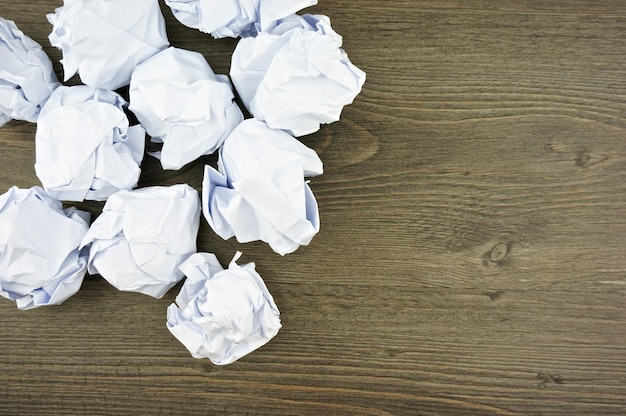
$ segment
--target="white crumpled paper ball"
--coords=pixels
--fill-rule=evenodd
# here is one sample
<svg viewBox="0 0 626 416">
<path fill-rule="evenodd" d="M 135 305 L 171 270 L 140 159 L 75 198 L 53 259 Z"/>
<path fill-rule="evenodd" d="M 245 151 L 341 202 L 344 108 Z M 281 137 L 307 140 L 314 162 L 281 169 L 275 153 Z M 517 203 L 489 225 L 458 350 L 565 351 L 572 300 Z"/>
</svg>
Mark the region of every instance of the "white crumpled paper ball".
<svg viewBox="0 0 626 416">
<path fill-rule="evenodd" d="M 204 155 L 213 153 L 222 143 L 235 126 L 243 120 L 242 112 L 234 101 L 234 96 L 229 79 L 224 75 L 215 75 L 203 56 L 196 52 L 171 47 L 140 63 L 132 76 L 130 87 L 130 109 L 136 116 L 154 142 L 163 142 L 162 151 L 152 154 L 160 159 L 163 168 L 176 170 Z"/>
<path fill-rule="evenodd" d="M 36 139 L 36 173 L 47 192 L 57 199 L 70 201 L 97 200 L 105 200 L 112 194 L 121 189 L 131 189 L 137 185 L 145 143 L 145 131 L 138 125 L 129 127 L 129 122 L 123 110 L 126 104 L 122 97 L 111 91 L 82 86 L 59 87 L 51 96 L 42 110 L 37 124 Z"/>
<path fill-rule="evenodd" d="M 54 14 L 47 14 L 48 21 L 54 26 L 49 38 L 52 45 L 63 51 L 62 61 L 66 81 L 78 72 L 83 83 L 92 87 L 114 90 L 126 85 L 130 82 L 131 74 L 138 64 L 161 50 L 165 49 L 169 44 L 166 33 L 164 20 L 157 0 L 64 0 L 64 6 L 57 8 Z"/>
<path fill-rule="evenodd" d="M 238 242 L 243 243 L 258 240 L 266 241 L 274 251 L 282 255 L 295 251 L 301 245 L 307 245 L 319 230 L 319 220 L 318 207 L 312 192 L 304 178 L 323 174 L 323 165 L 316 152 L 283 131 L 270 129 L 266 124 L 254 119 L 248 119 L 235 128 L 220 150 L 219 171 L 209 166 L 205 167 L 203 186 L 203 213 L 209 224 L 218 235 L 225 239 L 235 236 Z"/>
<path fill-rule="evenodd" d="M 0 196 L 0 296 L 16 301 L 18 309 L 25 310 L 47 305 L 58 305 L 76 293 L 81 285 L 86 271 L 87 254 L 78 250 L 81 240 L 87 231 L 90 217 L 89 213 L 72 208 L 63 209 L 61 203 L 50 196 L 41 188 L 21 189 L 13 187 Z"/>
<path fill-rule="evenodd" d="M 7 20 L 0 17 L 0 126 L 4 124 L 11 119 L 25 120 L 31 122 L 36 122 L 42 107 L 52 92 L 60 85 L 53 70 L 51 61 L 42 49 L 40 45 L 20 31 L 13 21 Z"/>
<path fill-rule="evenodd" d="M 321 15 L 294 16 L 279 21 L 269 32 L 261 32 L 255 37 L 241 39 L 235 49 L 232 58 L 230 75 L 243 103 L 254 117 L 267 123 L 271 128 L 285 130 L 297 137 L 318 131 L 321 123 L 329 123 L 339 120 L 343 107 L 353 102 L 365 81 L 365 73 L 352 64 L 341 46 L 342 38 L 332 30 L 328 17 Z"/>
<path fill-rule="evenodd" d="M 166 4 L 171 8 L 174 15 L 180 22 L 189 27 L 198 29 L 203 32 L 209 33 L 215 38 L 246 36 L 255 36 L 259 31 L 266 30 L 278 20 L 297 12 L 302 9 L 317 4 L 317 0 L 173 0 L 165 0 Z"/>
<path fill-rule="evenodd" d="M 88 269 L 90 274 L 99 274 L 116 288 L 123 291 L 138 292 L 158 298 L 162 297 L 170 288 L 183 278 L 183 273 L 177 268 L 190 254 L 195 253 L 200 214 L 200 200 L 196 190 L 185 184 L 180 184 L 168 187 L 148 187 L 130 191 L 121 191 L 111 196 L 104 205 L 103 212 L 93 223 L 81 243 L 81 248 L 90 245 Z"/>
<path fill-rule="evenodd" d="M 189 351 L 194 358 L 209 358 L 214 364 L 221 365 L 230 364 L 265 344 L 276 335 L 281 327 L 278 309 L 261 276 L 256 272 L 254 262 L 241 266 L 235 263 L 242 254 L 238 251 L 226 270 L 222 268 L 214 254 L 198 253 L 191 256 L 180 266 L 187 278 L 176 300 L 176 304 L 170 305 L 167 311 L 167 328 Z"/>
</svg>

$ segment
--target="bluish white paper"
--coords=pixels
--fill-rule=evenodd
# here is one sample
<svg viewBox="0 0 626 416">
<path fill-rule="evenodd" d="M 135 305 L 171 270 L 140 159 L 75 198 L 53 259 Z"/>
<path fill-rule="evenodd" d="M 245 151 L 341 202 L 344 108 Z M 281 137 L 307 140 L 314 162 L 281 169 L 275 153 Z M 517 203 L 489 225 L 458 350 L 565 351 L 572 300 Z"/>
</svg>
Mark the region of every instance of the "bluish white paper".
<svg viewBox="0 0 626 416">
<path fill-rule="evenodd" d="M 79 290 L 86 272 L 87 254 L 79 249 L 80 242 L 88 230 L 90 214 L 73 208 L 62 209 L 62 203 L 48 195 L 42 188 L 21 189 L 13 187 L 0 196 L 0 296 L 15 301 L 19 310 L 25 310 L 47 305 L 59 305 Z"/>
<path fill-rule="evenodd" d="M 66 81 L 78 72 L 83 83 L 92 87 L 114 90 L 126 85 L 130 82 L 131 74 L 139 63 L 169 46 L 165 28 L 165 23 L 157 0 L 64 0 L 64 5 L 56 9 L 55 13 L 46 15 L 53 26 L 49 39 L 52 45 L 63 51 L 62 61 Z"/>
<path fill-rule="evenodd" d="M 270 128 L 285 130 L 297 137 L 312 133 L 320 129 L 320 124 L 329 123 L 339 120 L 343 107 L 351 103 L 361 90 L 366 78 L 365 73 L 352 64 L 342 47 L 342 39 L 331 27 L 328 17 L 321 15 L 293 15 L 277 22 L 268 32 L 261 32 L 255 37 L 241 38 L 233 52 L 230 74 L 236 89 L 246 107 L 254 117 L 267 123 Z"/>
<path fill-rule="evenodd" d="M 81 243 L 81 247 L 89 247 L 89 257 L 88 270 L 90 274 L 99 274 L 116 288 L 123 291 L 139 292 L 159 299 L 173 286 L 184 277 L 178 267 L 188 256 L 196 252 L 196 242 L 200 217 L 200 200 L 196 190 L 185 184 L 180 184 L 168 187 L 157 186 L 143 188 L 131 191 L 123 190 L 111 196 L 104 205 L 103 212 L 93 223 Z"/>
<path fill-rule="evenodd" d="M 171 9 L 175 17 L 186 26 L 198 29 L 203 32 L 209 33 L 215 38 L 246 36 L 255 36 L 258 32 L 269 29 L 276 21 L 299 11 L 307 7 L 317 4 L 317 0 L 174 0 L 164 0 Z"/>
<path fill-rule="evenodd" d="M 20 31 L 13 21 L 7 20 L 0 17 L 0 126 L 12 119 L 25 120 L 31 122 L 36 122 L 42 107 L 55 89 L 60 85 L 53 70 L 51 61 L 39 44 Z"/>
<path fill-rule="evenodd" d="M 234 101 L 234 96 L 228 76 L 215 74 L 203 56 L 196 52 L 170 47 L 138 65 L 132 76 L 130 86 L 130 110 L 135 114 L 153 142 L 163 142 L 162 150 L 151 154 L 159 158 L 163 168 L 176 170 L 204 155 L 213 153 L 222 143 L 235 126 L 243 120 L 242 112 Z"/>
<path fill-rule="evenodd" d="M 46 190 L 57 199 L 70 201 L 97 200 L 105 200 L 114 193 L 122 189 L 131 189 L 137 185 L 145 143 L 145 131 L 140 125 L 131 126 L 122 108 L 127 104 L 121 96 L 108 90 L 96 89 L 84 86 L 60 87 L 54 91 L 42 110 L 37 124 L 36 139 L 36 155 L 35 172 Z"/>
<path fill-rule="evenodd" d="M 203 213 L 209 224 L 218 235 L 225 239 L 235 236 L 237 240 L 242 243 L 258 240 L 266 241 L 274 251 L 282 255 L 295 251 L 301 245 L 307 245 L 319 230 L 319 218 L 318 207 L 310 187 L 304 178 L 323 174 L 323 165 L 316 152 L 283 131 L 270 129 L 266 124 L 254 119 L 248 119 L 237 126 L 226 140 L 220 152 L 218 170 L 206 165 L 203 186 Z"/>
<path fill-rule="evenodd" d="M 223 365 L 231 363 L 264 345 L 276 335 L 281 327 L 279 310 L 260 275 L 256 272 L 254 262 L 240 266 L 235 263 L 242 254 L 238 251 L 227 269 L 223 269 L 214 254 L 198 253 L 191 256 L 179 267 L 187 277 L 176 300 L 176 304 L 171 304 L 167 311 L 167 328 L 189 351 L 194 358 L 209 358 L 214 364 Z"/>
</svg>

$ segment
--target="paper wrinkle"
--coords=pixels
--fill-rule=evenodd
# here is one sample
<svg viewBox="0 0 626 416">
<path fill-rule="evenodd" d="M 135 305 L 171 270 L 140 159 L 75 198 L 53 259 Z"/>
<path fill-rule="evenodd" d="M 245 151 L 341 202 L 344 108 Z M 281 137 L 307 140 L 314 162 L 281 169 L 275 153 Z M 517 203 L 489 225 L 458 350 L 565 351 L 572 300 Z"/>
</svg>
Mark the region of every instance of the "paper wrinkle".
<svg viewBox="0 0 626 416">
<path fill-rule="evenodd" d="M 196 242 L 200 218 L 200 199 L 196 190 L 184 184 L 167 187 L 156 186 L 143 188 L 131 191 L 123 190 L 112 195 L 105 204 L 102 213 L 91 226 L 81 243 L 81 248 L 90 245 L 88 268 L 89 274 L 99 274 L 116 288 L 123 291 L 137 292 L 160 298 L 173 286 L 184 277 L 178 267 L 189 255 L 196 252 Z"/>
<path fill-rule="evenodd" d="M 64 6 L 57 8 L 54 14 L 47 14 L 48 21 L 54 26 L 49 38 L 52 45 L 63 51 L 62 61 L 66 81 L 78 72 L 83 83 L 92 87 L 114 90 L 129 84 L 132 72 L 138 64 L 169 46 L 163 17 L 157 0 L 109 0 L 105 1 L 95 0 L 64 0 Z"/>
<path fill-rule="evenodd" d="M 234 235 L 239 243 L 261 240 L 268 243 L 274 251 L 282 255 L 293 252 L 301 245 L 307 245 L 319 230 L 319 217 L 317 203 L 303 176 L 315 176 L 323 173 L 322 162 L 314 151 L 283 131 L 270 129 L 265 123 L 252 119 L 248 119 L 235 128 L 220 150 L 218 170 L 206 165 L 203 184 L 203 213 L 208 223 L 217 234 L 226 240 Z"/>
<path fill-rule="evenodd" d="M 12 119 L 25 120 L 31 122 L 36 122 L 42 107 L 50 95 L 60 84 L 53 70 L 51 61 L 39 44 L 19 30 L 13 21 L 7 20 L 0 17 L 0 126 Z"/>
<path fill-rule="evenodd" d="M 154 156 L 159 157 L 163 168 L 176 170 L 204 155 L 211 154 L 217 150 L 234 127 L 243 120 L 242 112 L 234 101 L 234 95 L 228 77 L 215 74 L 203 56 L 196 52 L 171 47 L 155 55 L 139 65 L 133 74 L 130 85 L 130 109 L 136 116 L 154 142 L 163 143 L 163 149 Z"/>
<path fill-rule="evenodd" d="M 105 200 L 111 195 L 121 189 L 130 189 L 135 187 L 139 178 L 145 143 L 145 132 L 141 126 L 130 126 L 123 109 L 126 104 L 122 97 L 110 91 L 83 86 L 59 87 L 51 96 L 42 110 L 37 124 L 36 139 L 36 156 L 35 171 L 47 192 L 57 199 L 69 201 L 98 200 Z"/>
<path fill-rule="evenodd" d="M 258 32 L 269 30 L 279 20 L 306 8 L 317 4 L 317 0 L 186 0 L 165 0 L 166 4 L 171 8 L 174 15 L 180 22 L 189 27 L 194 28 L 206 33 L 210 33 L 215 38 L 256 36 Z"/>
<path fill-rule="evenodd" d="M 293 15 L 279 21 L 268 31 L 259 33 L 256 37 L 242 38 L 238 43 L 232 56 L 230 75 L 237 91 L 246 107 L 254 117 L 267 123 L 271 128 L 284 130 L 297 137 L 312 133 L 320 129 L 320 124 L 327 124 L 339 120 L 343 107 L 351 103 L 361 90 L 366 78 L 365 73 L 352 64 L 344 50 L 340 48 L 343 39 L 331 28 L 329 17 L 321 15 Z"/>
<path fill-rule="evenodd" d="M 167 328 L 189 351 L 194 358 L 209 358 L 215 365 L 225 365 L 233 362 L 264 345 L 276 335 L 281 327 L 279 311 L 261 276 L 256 272 L 254 262 L 240 266 L 235 263 L 241 254 L 238 251 L 227 269 L 223 269 L 214 254 L 206 253 L 195 253 L 179 266 L 187 277 L 176 300 L 167 310 Z"/>
<path fill-rule="evenodd" d="M 39 187 L 24 189 L 13 187 L 0 196 L 0 296 L 16 301 L 18 309 L 25 310 L 47 305 L 58 305 L 76 293 L 81 286 L 87 267 L 87 253 L 79 249 L 80 242 L 88 230 L 90 217 L 89 213 L 72 208 L 63 209 L 62 204 Z"/>
</svg>

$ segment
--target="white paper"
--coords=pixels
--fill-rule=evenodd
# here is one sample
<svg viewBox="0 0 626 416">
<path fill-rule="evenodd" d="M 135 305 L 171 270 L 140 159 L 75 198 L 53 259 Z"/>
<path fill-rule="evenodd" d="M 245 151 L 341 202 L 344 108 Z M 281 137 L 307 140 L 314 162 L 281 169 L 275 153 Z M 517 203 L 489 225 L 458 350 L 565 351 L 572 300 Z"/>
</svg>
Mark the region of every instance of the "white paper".
<svg viewBox="0 0 626 416">
<path fill-rule="evenodd" d="M 87 231 L 90 217 L 89 213 L 70 208 L 63 210 L 61 203 L 51 197 L 42 188 L 21 189 L 13 187 L 0 196 L 0 296 L 16 301 L 18 309 L 25 310 L 47 305 L 58 305 L 77 292 L 81 286 L 86 270 L 87 254 L 78 250 L 81 240 Z"/>
<path fill-rule="evenodd" d="M 185 184 L 180 184 L 169 187 L 148 187 L 130 191 L 121 191 L 111 196 L 104 206 L 102 213 L 91 226 L 81 243 L 81 248 L 90 244 L 88 270 L 90 274 L 99 274 L 116 288 L 123 291 L 137 292 L 160 298 L 173 286 L 184 277 L 178 267 L 190 254 L 195 253 L 200 214 L 200 201 L 197 191 Z"/>
<path fill-rule="evenodd" d="M 53 70 L 51 61 L 38 43 L 25 35 L 17 27 L 13 21 L 6 20 L 0 17 L 0 126 L 12 119 L 24 120 L 35 123 L 39 115 L 41 108 L 53 91 L 60 85 Z"/>
<path fill-rule="evenodd" d="M 42 110 L 37 124 L 36 139 L 36 159 L 35 170 L 45 189 L 57 199 L 70 201 L 95 200 L 105 200 L 111 195 L 121 189 L 131 189 L 137 185 L 145 143 L 145 132 L 141 126 L 129 126 L 129 122 L 123 110 L 125 102 L 121 96 L 108 90 L 96 89 L 84 86 L 59 87 L 51 96 Z"/>
<path fill-rule="evenodd" d="M 131 78 L 130 91 L 130 109 L 136 116 L 154 142 L 163 142 L 162 150 L 152 155 L 160 158 L 163 168 L 176 170 L 204 155 L 213 153 L 222 143 L 235 126 L 243 120 L 243 115 L 235 102 L 231 85 L 227 75 L 215 75 L 203 56 L 199 53 L 170 47 L 138 65 Z"/>
<path fill-rule="evenodd" d="M 246 36 L 255 36 L 257 32 L 269 29 L 276 21 L 299 11 L 307 7 L 317 4 L 317 0 L 181 0 L 164 0 L 171 9 L 175 17 L 186 26 L 198 29 L 203 32 L 209 33 L 215 38 Z"/>
<path fill-rule="evenodd" d="M 317 204 L 310 188 L 303 178 L 321 174 L 323 170 L 322 162 L 314 151 L 283 131 L 270 129 L 265 123 L 252 119 L 248 119 L 235 128 L 222 147 L 220 153 L 218 171 L 206 165 L 203 186 L 203 213 L 209 224 L 218 235 L 225 239 L 235 236 L 237 240 L 242 243 L 258 240 L 266 241 L 274 251 L 282 255 L 295 251 L 301 245 L 307 245 L 319 230 L 319 217 Z"/>
<path fill-rule="evenodd" d="M 238 43 L 233 53 L 230 74 L 236 89 L 246 107 L 254 117 L 265 122 L 272 128 L 285 130 L 297 137 L 318 131 L 321 123 L 329 123 L 339 120 L 343 107 L 351 103 L 360 91 L 365 80 L 365 73 L 352 64 L 341 46 L 342 38 L 332 30 L 328 17 L 321 15 L 294 15 L 280 21 L 267 32 L 261 32 L 256 37 L 242 38 Z"/>
<path fill-rule="evenodd" d="M 189 351 L 194 358 L 209 358 L 214 364 L 221 365 L 230 364 L 265 344 L 276 335 L 281 327 L 278 309 L 261 276 L 256 272 L 254 262 L 240 266 L 235 263 L 242 254 L 238 251 L 226 270 L 222 268 L 215 255 L 207 253 L 198 253 L 191 256 L 179 268 L 188 276 L 176 300 L 177 304 L 171 304 L 167 311 L 167 326 L 170 331 Z"/>
<path fill-rule="evenodd" d="M 47 14 L 48 20 L 53 26 L 49 39 L 52 45 L 62 50 L 63 54 L 62 62 L 66 81 L 78 72 L 83 83 L 93 87 L 113 90 L 129 84 L 133 70 L 138 64 L 161 50 L 165 49 L 169 44 L 166 33 L 164 20 L 159 7 L 158 0 L 64 0 L 64 6 L 57 8 L 54 14 Z"/>
</svg>

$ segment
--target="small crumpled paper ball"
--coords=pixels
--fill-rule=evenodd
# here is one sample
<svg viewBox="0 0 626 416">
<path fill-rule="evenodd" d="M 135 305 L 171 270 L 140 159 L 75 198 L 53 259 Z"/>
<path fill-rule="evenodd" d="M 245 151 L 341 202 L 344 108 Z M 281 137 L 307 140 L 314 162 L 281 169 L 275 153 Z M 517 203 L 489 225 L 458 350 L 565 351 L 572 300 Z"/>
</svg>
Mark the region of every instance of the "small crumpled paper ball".
<svg viewBox="0 0 626 416">
<path fill-rule="evenodd" d="M 205 167 L 203 186 L 203 213 L 209 224 L 218 235 L 225 239 L 235 236 L 238 242 L 243 243 L 258 240 L 266 241 L 274 251 L 282 255 L 293 252 L 301 245 L 307 245 L 319 230 L 319 218 L 318 207 L 312 192 L 303 176 L 315 176 L 323 173 L 323 165 L 316 152 L 283 131 L 270 129 L 265 123 L 252 119 L 248 119 L 235 128 L 222 147 L 220 153 L 218 171 L 209 166 Z"/>
<path fill-rule="evenodd" d="M 190 254 L 195 253 L 200 214 L 200 200 L 196 190 L 185 184 L 180 184 L 169 187 L 148 187 L 130 191 L 121 191 L 111 196 L 104 205 L 103 212 L 93 223 L 81 243 L 81 248 L 90 245 L 88 269 L 90 274 L 99 274 L 116 288 L 123 291 L 137 292 L 160 298 L 173 286 L 184 277 L 178 267 Z"/>
<path fill-rule="evenodd" d="M 92 87 L 114 90 L 126 85 L 130 82 L 131 74 L 138 64 L 161 50 L 165 49 L 169 44 L 166 33 L 164 20 L 157 0 L 64 0 L 64 6 L 57 8 L 54 14 L 47 14 L 48 21 L 54 26 L 49 38 L 52 45 L 63 51 L 62 61 L 66 81 L 78 72 L 83 83 Z"/>
<path fill-rule="evenodd" d="M 281 327 L 278 309 L 261 276 L 256 272 L 254 262 L 240 266 L 235 263 L 242 254 L 238 251 L 227 269 L 223 269 L 214 254 L 197 253 L 189 257 L 180 267 L 187 278 L 176 300 L 177 304 L 171 304 L 167 311 L 167 328 L 189 351 L 194 358 L 209 358 L 214 364 L 221 365 L 230 364 L 265 344 L 276 335 Z"/>
<path fill-rule="evenodd" d="M 171 8 L 174 15 L 180 22 L 189 27 L 198 29 L 203 32 L 209 33 L 215 38 L 246 36 L 255 36 L 259 31 L 266 30 L 278 20 L 299 11 L 304 8 L 317 4 L 317 0 L 180 0 L 165 0 L 166 4 Z"/>
<path fill-rule="evenodd" d="M 232 129 L 243 120 L 242 112 L 234 101 L 234 96 L 230 82 L 226 75 L 215 75 L 203 56 L 196 52 L 171 47 L 140 63 L 132 76 L 130 87 L 130 109 L 136 116 L 154 142 L 163 142 L 162 150 L 151 155 L 160 158 L 163 168 L 176 170 L 203 155 L 210 154 L 219 148 Z"/>
<path fill-rule="evenodd" d="M 31 122 L 36 122 L 42 107 L 52 92 L 60 85 L 53 70 L 51 61 L 38 43 L 26 36 L 18 28 L 13 21 L 6 20 L 0 17 L 0 126 L 4 124 L 11 119 L 25 120 Z"/>
<path fill-rule="evenodd" d="M 121 189 L 131 189 L 137 185 L 145 143 L 145 130 L 139 125 L 129 127 L 129 122 L 123 110 L 126 104 L 122 97 L 111 91 L 82 86 L 60 87 L 52 94 L 42 110 L 37 124 L 36 139 L 36 159 L 35 170 L 45 189 L 57 199 L 70 201 L 97 200 L 105 200 L 112 194 Z"/>
<path fill-rule="evenodd" d="M 87 253 L 79 251 L 79 245 L 89 226 L 90 214 L 73 208 L 63 209 L 61 203 L 50 196 L 41 188 L 21 189 L 13 187 L 0 196 L 0 296 L 16 301 L 18 309 L 25 310 L 47 305 L 58 305 L 73 295 L 79 290 L 86 272 Z"/>
<path fill-rule="evenodd" d="M 254 117 L 267 123 L 271 128 L 285 130 L 297 137 L 315 132 L 320 129 L 320 123 L 329 123 L 339 120 L 343 107 L 353 102 L 365 81 L 365 73 L 352 64 L 344 50 L 340 48 L 343 39 L 331 29 L 329 17 L 321 15 L 293 15 L 280 21 L 268 32 L 262 32 L 253 38 L 244 38 L 239 41 L 232 56 L 230 75 L 243 103 Z"/>
</svg>

